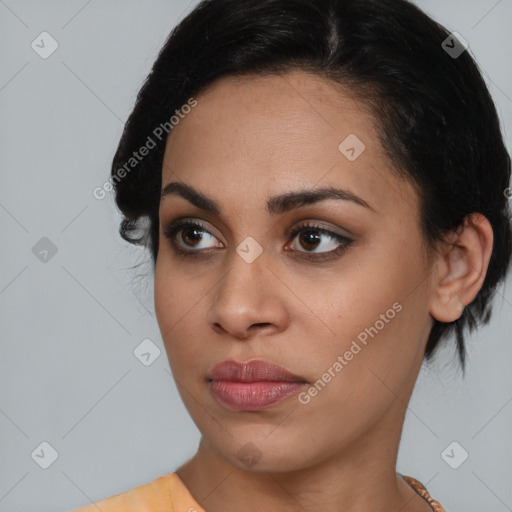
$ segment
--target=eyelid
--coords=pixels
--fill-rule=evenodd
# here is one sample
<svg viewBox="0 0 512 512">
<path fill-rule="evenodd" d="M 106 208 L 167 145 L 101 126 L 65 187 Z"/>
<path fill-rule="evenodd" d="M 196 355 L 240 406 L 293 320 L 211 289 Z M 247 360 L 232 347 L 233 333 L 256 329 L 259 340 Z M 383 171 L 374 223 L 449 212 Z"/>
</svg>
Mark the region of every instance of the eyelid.
<svg viewBox="0 0 512 512">
<path fill-rule="evenodd" d="M 215 234 L 216 229 L 212 229 L 205 224 L 209 221 L 206 221 L 200 218 L 194 217 L 189 217 L 185 216 L 183 217 L 179 217 L 164 225 L 163 228 L 164 235 L 172 231 L 176 231 L 183 228 L 193 226 L 197 226 L 212 236 L 218 239 L 223 243 L 221 237 Z"/>
<path fill-rule="evenodd" d="M 187 217 L 181 217 L 164 226 L 163 231 L 164 235 L 170 242 L 173 249 L 178 255 L 191 258 L 205 256 L 206 254 L 214 252 L 217 247 L 199 250 L 187 249 L 180 246 L 175 240 L 177 234 L 184 229 L 194 227 L 200 228 L 200 231 L 207 233 L 218 240 L 218 237 L 212 233 L 200 219 Z M 223 241 L 219 242 L 224 245 Z"/>
<path fill-rule="evenodd" d="M 313 221 L 300 221 L 286 231 L 286 236 L 292 239 L 285 248 L 285 252 L 290 252 L 294 256 L 301 259 L 319 263 L 339 257 L 356 240 L 353 238 L 334 231 L 331 227 L 323 225 L 322 221 Z M 213 237 L 219 239 L 200 219 L 188 217 L 180 217 L 164 227 L 164 236 L 169 239 L 173 249 L 180 256 L 193 258 L 202 256 L 206 257 L 216 252 L 219 247 L 214 247 L 198 250 L 182 248 L 175 240 L 176 234 L 187 228 L 192 228 L 196 227 Z M 315 252 L 288 249 L 289 244 L 293 242 L 300 233 L 308 230 L 308 227 L 312 231 L 317 231 L 321 236 L 330 237 L 338 242 L 338 247 L 329 251 Z M 224 245 L 223 241 L 219 242 Z"/>
<path fill-rule="evenodd" d="M 317 220 L 298 220 L 292 227 L 287 230 L 287 235 L 290 236 L 298 230 L 309 227 L 320 231 L 329 232 L 330 234 L 345 238 L 346 239 L 352 239 L 356 235 L 347 229 L 339 227 L 334 227 L 326 221 Z"/>
<path fill-rule="evenodd" d="M 320 230 L 328 231 L 334 235 L 350 239 L 356 236 L 354 233 L 346 228 L 336 227 L 332 227 L 327 221 L 317 220 L 309 220 L 311 217 L 305 217 L 304 219 L 300 219 L 286 230 L 286 236 L 290 236 L 295 230 L 308 227 L 314 228 Z M 213 236 L 220 240 L 222 238 L 214 233 L 215 229 L 211 229 L 204 224 L 210 222 L 199 217 L 182 216 L 164 224 L 163 229 L 164 233 L 179 225 L 181 227 L 189 225 L 197 225 Z M 336 230 L 342 230 L 341 233 Z"/>
<path fill-rule="evenodd" d="M 293 228 L 289 230 L 289 237 L 291 237 L 291 241 L 284 250 L 291 252 L 295 258 L 300 259 L 314 263 L 322 263 L 339 258 L 355 241 L 354 238 L 339 233 L 317 221 L 303 221 Z M 322 236 L 328 237 L 337 241 L 337 247 L 329 251 L 316 252 L 296 250 L 289 250 L 288 245 L 293 244 L 293 242 L 300 233 L 308 231 L 308 227 L 310 231 L 319 233 Z"/>
</svg>

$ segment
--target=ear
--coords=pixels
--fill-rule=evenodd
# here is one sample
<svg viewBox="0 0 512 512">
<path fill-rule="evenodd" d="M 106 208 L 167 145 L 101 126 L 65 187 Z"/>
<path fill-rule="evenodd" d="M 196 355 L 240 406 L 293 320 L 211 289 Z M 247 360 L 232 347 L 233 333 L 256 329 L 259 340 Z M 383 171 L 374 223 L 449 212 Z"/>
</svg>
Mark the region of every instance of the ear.
<svg viewBox="0 0 512 512">
<path fill-rule="evenodd" d="M 437 258 L 435 263 L 436 269 L 435 276 L 432 282 L 432 294 L 430 304 L 430 313 L 436 320 L 447 323 L 456 320 L 462 315 L 464 307 L 473 301 L 481 288 L 486 275 L 492 251 L 494 238 L 492 227 L 485 215 L 474 213 L 466 217 L 463 228 L 453 233 L 450 239 Z"/>
</svg>

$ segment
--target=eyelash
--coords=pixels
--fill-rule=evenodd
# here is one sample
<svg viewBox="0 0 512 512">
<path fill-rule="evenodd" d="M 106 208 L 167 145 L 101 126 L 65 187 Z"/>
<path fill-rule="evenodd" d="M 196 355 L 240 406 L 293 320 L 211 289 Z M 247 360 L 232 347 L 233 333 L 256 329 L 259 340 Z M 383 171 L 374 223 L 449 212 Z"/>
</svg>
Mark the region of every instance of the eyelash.
<svg viewBox="0 0 512 512">
<path fill-rule="evenodd" d="M 306 222 L 295 228 L 289 232 L 289 236 L 293 239 L 299 234 L 303 232 L 315 232 L 321 235 L 325 235 L 339 242 L 340 246 L 336 249 L 330 251 L 318 253 L 298 251 L 289 251 L 302 254 L 296 257 L 311 261 L 326 261 L 338 257 L 347 250 L 354 240 L 328 230 L 312 222 Z M 164 236 L 170 240 L 172 248 L 180 257 L 187 258 L 195 258 L 205 256 L 214 252 L 214 248 L 203 250 L 187 250 L 182 248 L 175 240 L 176 235 L 181 231 L 190 228 L 198 228 L 199 231 L 203 231 L 214 237 L 199 221 L 178 221 L 164 228 Z"/>
</svg>

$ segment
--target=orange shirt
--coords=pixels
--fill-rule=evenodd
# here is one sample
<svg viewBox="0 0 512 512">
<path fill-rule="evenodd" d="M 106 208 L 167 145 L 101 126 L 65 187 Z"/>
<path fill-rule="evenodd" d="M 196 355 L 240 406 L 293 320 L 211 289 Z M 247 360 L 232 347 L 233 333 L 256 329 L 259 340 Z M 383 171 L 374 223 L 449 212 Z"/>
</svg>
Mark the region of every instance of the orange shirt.
<svg viewBox="0 0 512 512">
<path fill-rule="evenodd" d="M 203 508 L 197 503 L 176 473 L 172 473 L 158 478 L 148 484 L 139 486 L 127 492 L 110 497 L 91 505 L 71 511 L 73 512 L 184 512 L 205 512 Z"/>
<path fill-rule="evenodd" d="M 184 484 L 175 472 L 158 478 L 148 484 L 142 485 L 124 493 L 116 495 L 82 508 L 73 510 L 73 512 L 118 512 L 205 512 L 203 508 L 196 502 Z M 439 503 L 431 498 L 424 486 L 412 477 L 403 476 L 407 483 L 421 496 L 429 503 L 432 508 L 433 512 L 445 512 Z"/>
</svg>

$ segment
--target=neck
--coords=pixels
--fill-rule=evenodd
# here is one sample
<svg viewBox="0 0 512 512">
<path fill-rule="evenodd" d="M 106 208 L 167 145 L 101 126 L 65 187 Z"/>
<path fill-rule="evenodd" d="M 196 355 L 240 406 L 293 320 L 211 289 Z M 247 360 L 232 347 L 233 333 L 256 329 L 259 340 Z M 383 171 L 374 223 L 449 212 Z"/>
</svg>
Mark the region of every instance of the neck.
<svg viewBox="0 0 512 512">
<path fill-rule="evenodd" d="M 396 460 L 401 432 L 397 425 L 402 425 L 406 407 L 396 401 L 396 407 L 391 409 L 383 420 L 372 431 L 362 434 L 348 446 L 332 454 L 328 459 L 289 472 L 253 471 L 241 468 L 222 457 L 211 445 L 206 438 L 202 438 L 196 455 L 176 472 L 196 500 L 208 512 L 227 512 L 243 510 L 247 512 L 266 510 L 300 511 L 320 509 L 324 512 L 355 512 L 399 510 L 403 512 L 431 512 L 431 508 L 409 485 L 396 475 Z"/>
</svg>

